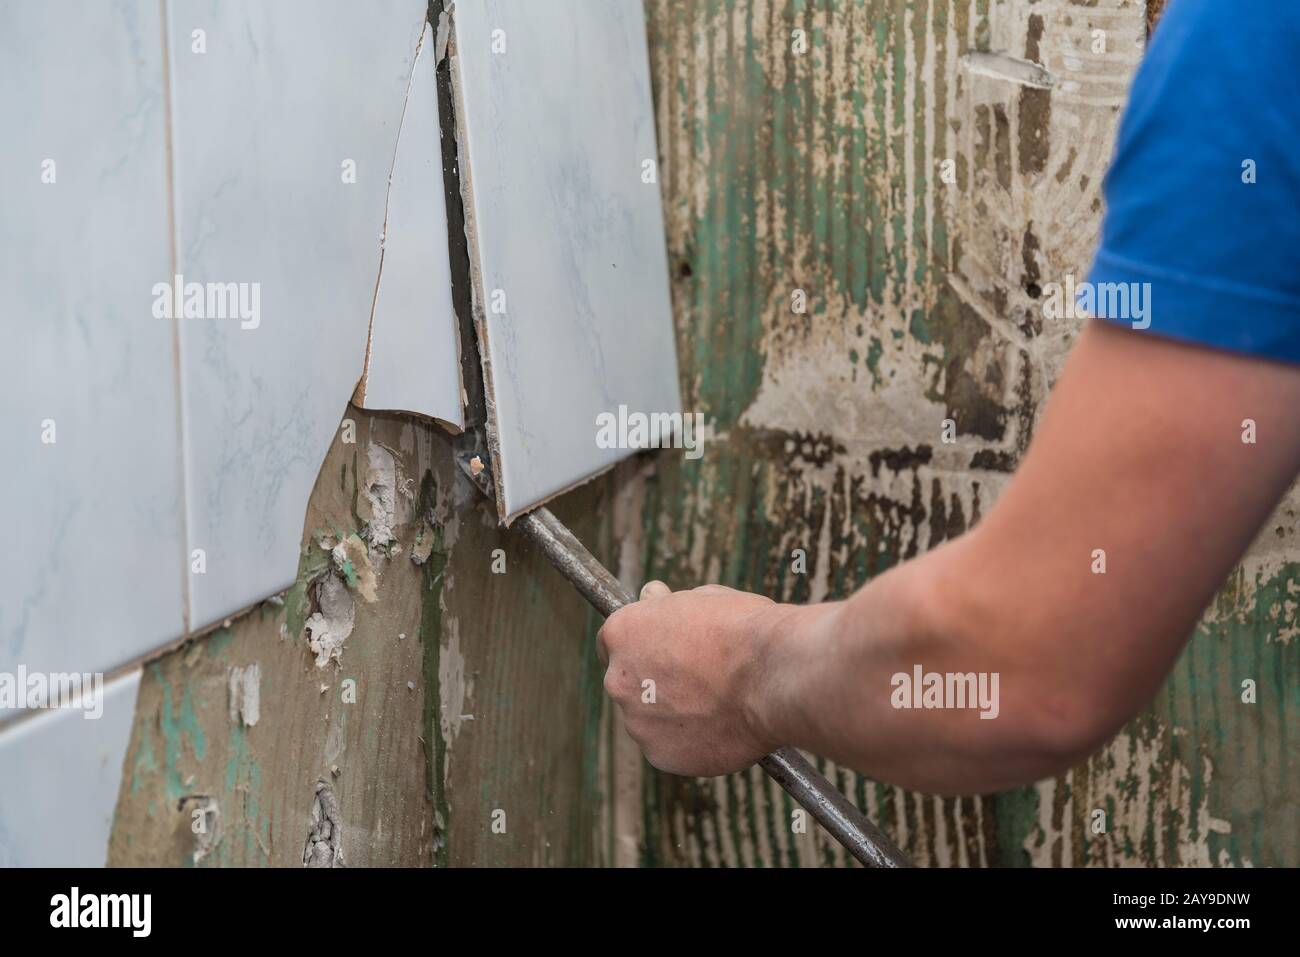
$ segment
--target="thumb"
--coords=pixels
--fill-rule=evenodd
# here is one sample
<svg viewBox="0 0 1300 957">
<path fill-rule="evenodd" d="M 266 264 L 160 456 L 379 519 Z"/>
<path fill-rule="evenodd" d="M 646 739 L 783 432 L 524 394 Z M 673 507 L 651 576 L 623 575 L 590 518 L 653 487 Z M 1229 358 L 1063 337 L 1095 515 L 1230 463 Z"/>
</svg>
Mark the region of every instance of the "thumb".
<svg viewBox="0 0 1300 957">
<path fill-rule="evenodd" d="M 640 592 L 639 599 L 643 601 L 650 599 L 659 598 L 669 595 L 671 591 L 667 585 L 661 581 L 657 580 L 652 580 L 644 585 Z"/>
</svg>

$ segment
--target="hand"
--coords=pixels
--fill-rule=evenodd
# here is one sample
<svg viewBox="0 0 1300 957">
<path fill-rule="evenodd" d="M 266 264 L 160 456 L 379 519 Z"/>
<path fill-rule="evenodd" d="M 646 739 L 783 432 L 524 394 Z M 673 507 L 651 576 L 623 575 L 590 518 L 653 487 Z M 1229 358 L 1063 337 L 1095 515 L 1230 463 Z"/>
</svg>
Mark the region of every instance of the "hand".
<svg viewBox="0 0 1300 957">
<path fill-rule="evenodd" d="M 622 711 L 627 731 L 654 767 L 680 775 L 713 776 L 745 769 L 778 746 L 758 724 L 759 686 L 766 668 L 765 637 L 782 607 L 767 598 L 713 584 L 674 594 L 658 581 L 645 585 L 639 601 L 620 610 L 608 619 L 598 635 L 598 655 L 607 668 L 603 686 Z"/>
</svg>

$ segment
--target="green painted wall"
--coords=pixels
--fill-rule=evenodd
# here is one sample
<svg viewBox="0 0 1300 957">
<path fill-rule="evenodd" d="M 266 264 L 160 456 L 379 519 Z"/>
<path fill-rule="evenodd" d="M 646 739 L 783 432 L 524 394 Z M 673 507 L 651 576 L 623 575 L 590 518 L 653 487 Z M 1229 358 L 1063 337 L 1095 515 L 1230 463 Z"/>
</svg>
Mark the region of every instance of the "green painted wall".
<svg viewBox="0 0 1300 957">
<path fill-rule="evenodd" d="M 686 408 L 705 413 L 717 432 L 699 463 L 662 453 L 644 489 L 644 536 L 636 571 L 680 587 L 714 580 L 796 602 L 845 595 L 877 573 L 966 530 L 994 500 L 1022 451 L 1078 325 L 1045 320 L 1038 299 L 1044 284 L 1086 271 L 1101 218 L 1100 188 L 1124 94 L 1146 33 L 1146 5 L 1132 0 L 1048 4 L 1019 0 L 891 0 L 772 2 L 650 0 L 647 9 Z M 1300 713 L 1296 646 L 1296 515 L 1286 505 L 1195 635 L 1158 700 L 1103 752 L 1065 776 L 1004 795 L 963 799 L 924 798 L 823 765 L 920 863 L 935 865 L 1299 864 L 1300 758 L 1294 726 Z M 846 856 L 818 834 L 791 835 L 789 800 L 756 771 L 713 781 L 686 781 L 646 771 L 641 783 L 641 862 L 653 865 L 841 864 Z M 1055 78 L 1051 91 L 969 71 L 961 57 L 976 49 L 1042 64 Z M 956 421 L 958 443 L 939 440 L 944 419 Z M 1258 682 L 1258 702 L 1241 702 L 1244 679 Z M 807 552 L 808 574 L 791 571 L 796 548 Z M 1095 809 L 1104 811 L 1104 831 L 1094 834 Z"/>
</svg>

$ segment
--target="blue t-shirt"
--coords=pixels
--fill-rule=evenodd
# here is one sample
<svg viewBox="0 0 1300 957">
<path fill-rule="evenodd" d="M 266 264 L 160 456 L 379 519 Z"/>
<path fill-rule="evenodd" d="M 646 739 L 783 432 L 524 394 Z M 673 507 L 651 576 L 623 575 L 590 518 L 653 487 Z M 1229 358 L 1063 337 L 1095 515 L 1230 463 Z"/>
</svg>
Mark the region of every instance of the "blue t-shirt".
<svg viewBox="0 0 1300 957">
<path fill-rule="evenodd" d="M 1099 249 L 1090 276 L 1093 314 L 1153 334 L 1265 357 L 1300 362 L 1300 0 L 1172 0 L 1136 75 L 1120 128 L 1115 158 L 1105 180 L 1106 211 Z"/>
</svg>

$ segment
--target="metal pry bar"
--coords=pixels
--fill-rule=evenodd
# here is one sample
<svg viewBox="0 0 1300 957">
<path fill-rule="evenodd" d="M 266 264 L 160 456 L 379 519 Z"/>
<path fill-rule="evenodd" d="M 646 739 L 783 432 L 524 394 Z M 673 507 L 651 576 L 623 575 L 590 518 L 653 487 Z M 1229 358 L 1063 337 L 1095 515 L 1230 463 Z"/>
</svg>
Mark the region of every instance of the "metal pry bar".
<svg viewBox="0 0 1300 957">
<path fill-rule="evenodd" d="M 869 868 L 895 868 L 912 866 L 905 854 L 794 748 L 783 747 L 759 760 L 759 765 L 860 863 Z M 611 574 L 549 509 L 541 506 L 519 517 L 513 526 L 523 532 L 558 570 L 604 618 L 638 599 L 616 577 Z M 494 501 L 491 471 L 482 453 L 457 453 L 457 464 L 489 501 Z"/>
</svg>

